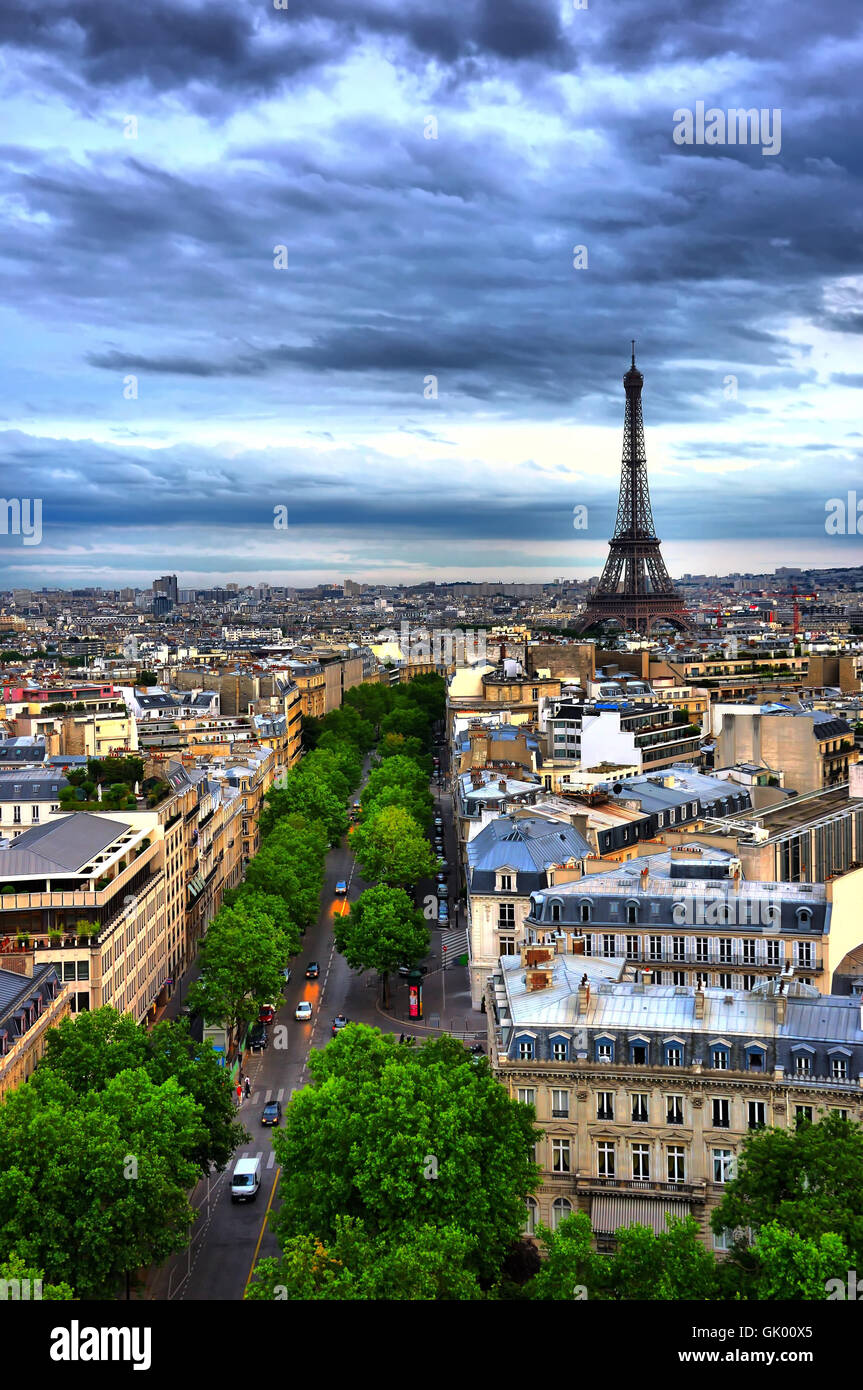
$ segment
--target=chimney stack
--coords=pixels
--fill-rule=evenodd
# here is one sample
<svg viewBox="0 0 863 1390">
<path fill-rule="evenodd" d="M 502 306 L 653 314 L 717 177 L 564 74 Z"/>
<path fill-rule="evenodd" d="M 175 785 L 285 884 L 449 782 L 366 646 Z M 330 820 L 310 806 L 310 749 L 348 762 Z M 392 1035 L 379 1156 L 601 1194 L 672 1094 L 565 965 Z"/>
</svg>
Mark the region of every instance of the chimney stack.
<svg viewBox="0 0 863 1390">
<path fill-rule="evenodd" d="M 705 995 L 702 987 L 696 987 L 694 999 L 695 999 L 695 1019 L 703 1019 L 705 1011 Z"/>
<path fill-rule="evenodd" d="M 787 996 L 784 991 L 784 982 L 779 981 L 778 991 L 775 997 L 776 1003 L 776 1022 L 783 1025 L 786 1020 L 787 1012 Z"/>
<path fill-rule="evenodd" d="M 590 998 L 590 988 L 587 973 L 583 974 L 579 987 L 577 998 L 577 1011 L 579 1016 L 587 1015 Z"/>
</svg>

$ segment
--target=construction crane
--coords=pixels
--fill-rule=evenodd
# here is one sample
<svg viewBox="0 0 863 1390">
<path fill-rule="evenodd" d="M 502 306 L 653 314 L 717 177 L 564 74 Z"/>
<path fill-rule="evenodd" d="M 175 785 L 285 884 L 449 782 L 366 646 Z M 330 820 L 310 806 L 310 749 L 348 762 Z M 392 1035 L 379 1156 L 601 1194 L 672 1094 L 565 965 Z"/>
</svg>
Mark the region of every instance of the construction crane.
<svg viewBox="0 0 863 1390">
<path fill-rule="evenodd" d="M 796 640 L 799 633 L 800 625 L 800 615 L 797 586 L 793 584 L 792 588 L 793 602 L 793 621 L 792 628 L 793 638 Z"/>
</svg>

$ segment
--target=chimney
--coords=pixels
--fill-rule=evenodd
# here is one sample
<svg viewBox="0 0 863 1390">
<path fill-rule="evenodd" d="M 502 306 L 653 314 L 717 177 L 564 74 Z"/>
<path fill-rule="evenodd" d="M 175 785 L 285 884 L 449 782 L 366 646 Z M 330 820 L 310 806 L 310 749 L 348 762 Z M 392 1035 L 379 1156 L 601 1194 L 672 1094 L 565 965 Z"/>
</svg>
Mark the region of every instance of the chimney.
<svg viewBox="0 0 863 1390">
<path fill-rule="evenodd" d="M 642 889 L 646 888 L 649 876 L 649 867 L 645 864 L 641 870 L 640 877 Z"/>
<path fill-rule="evenodd" d="M 648 969 L 641 972 L 641 977 L 643 985 L 650 986 L 653 982 L 653 972 L 649 969 Z"/>
<path fill-rule="evenodd" d="M 570 943 L 570 952 L 574 955 L 585 955 L 585 936 L 581 934 L 576 936 L 572 935 Z"/>
<path fill-rule="evenodd" d="M 703 988 L 697 986 L 694 997 L 695 1003 L 695 1019 L 703 1019 L 705 1010 L 705 997 Z"/>
<path fill-rule="evenodd" d="M 590 988 L 587 973 L 583 974 L 579 987 L 577 998 L 577 1012 L 579 1016 L 587 1015 L 590 998 Z"/>
<path fill-rule="evenodd" d="M 787 1011 L 787 996 L 784 991 L 784 983 L 780 980 L 777 994 L 775 995 L 776 1007 L 776 1022 L 782 1024 L 786 1021 Z"/>
<path fill-rule="evenodd" d="M 507 791 L 507 783 L 505 778 L 499 781 L 498 786 L 500 791 Z"/>
</svg>

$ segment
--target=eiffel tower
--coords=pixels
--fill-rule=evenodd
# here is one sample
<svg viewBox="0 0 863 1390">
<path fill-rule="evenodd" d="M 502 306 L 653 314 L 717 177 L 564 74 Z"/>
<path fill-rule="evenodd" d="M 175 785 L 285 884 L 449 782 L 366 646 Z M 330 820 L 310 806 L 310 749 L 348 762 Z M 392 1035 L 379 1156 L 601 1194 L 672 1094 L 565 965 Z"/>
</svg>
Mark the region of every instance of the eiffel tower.
<svg viewBox="0 0 863 1390">
<path fill-rule="evenodd" d="M 610 552 L 601 577 L 584 613 L 576 620 L 575 629 L 580 632 L 603 621 L 616 620 L 625 628 L 647 635 L 656 621 L 665 621 L 684 631 L 690 626 L 683 600 L 675 590 L 661 555 L 660 542 L 655 533 L 649 494 L 641 403 L 643 375 L 635 366 L 635 343 L 633 339 L 631 367 L 623 377 L 626 399 L 620 491 L 614 535 L 609 543 Z"/>
</svg>

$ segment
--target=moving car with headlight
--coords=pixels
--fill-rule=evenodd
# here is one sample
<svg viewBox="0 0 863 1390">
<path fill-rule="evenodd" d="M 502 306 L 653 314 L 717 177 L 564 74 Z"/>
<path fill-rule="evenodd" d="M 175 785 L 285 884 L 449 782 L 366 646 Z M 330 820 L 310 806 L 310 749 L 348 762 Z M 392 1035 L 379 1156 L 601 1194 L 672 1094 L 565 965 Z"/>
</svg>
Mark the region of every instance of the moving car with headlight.
<svg viewBox="0 0 863 1390">
<path fill-rule="evenodd" d="M 300 1001 L 296 1007 L 295 1014 L 296 1021 L 311 1021 L 312 1015 L 312 1007 L 310 1002 L 306 1001 Z"/>
<path fill-rule="evenodd" d="M 266 1103 L 263 1109 L 261 1117 L 261 1124 L 264 1126 L 275 1126 L 280 1124 L 282 1116 L 282 1107 L 280 1102 L 276 1101 L 271 1101 Z"/>
</svg>

